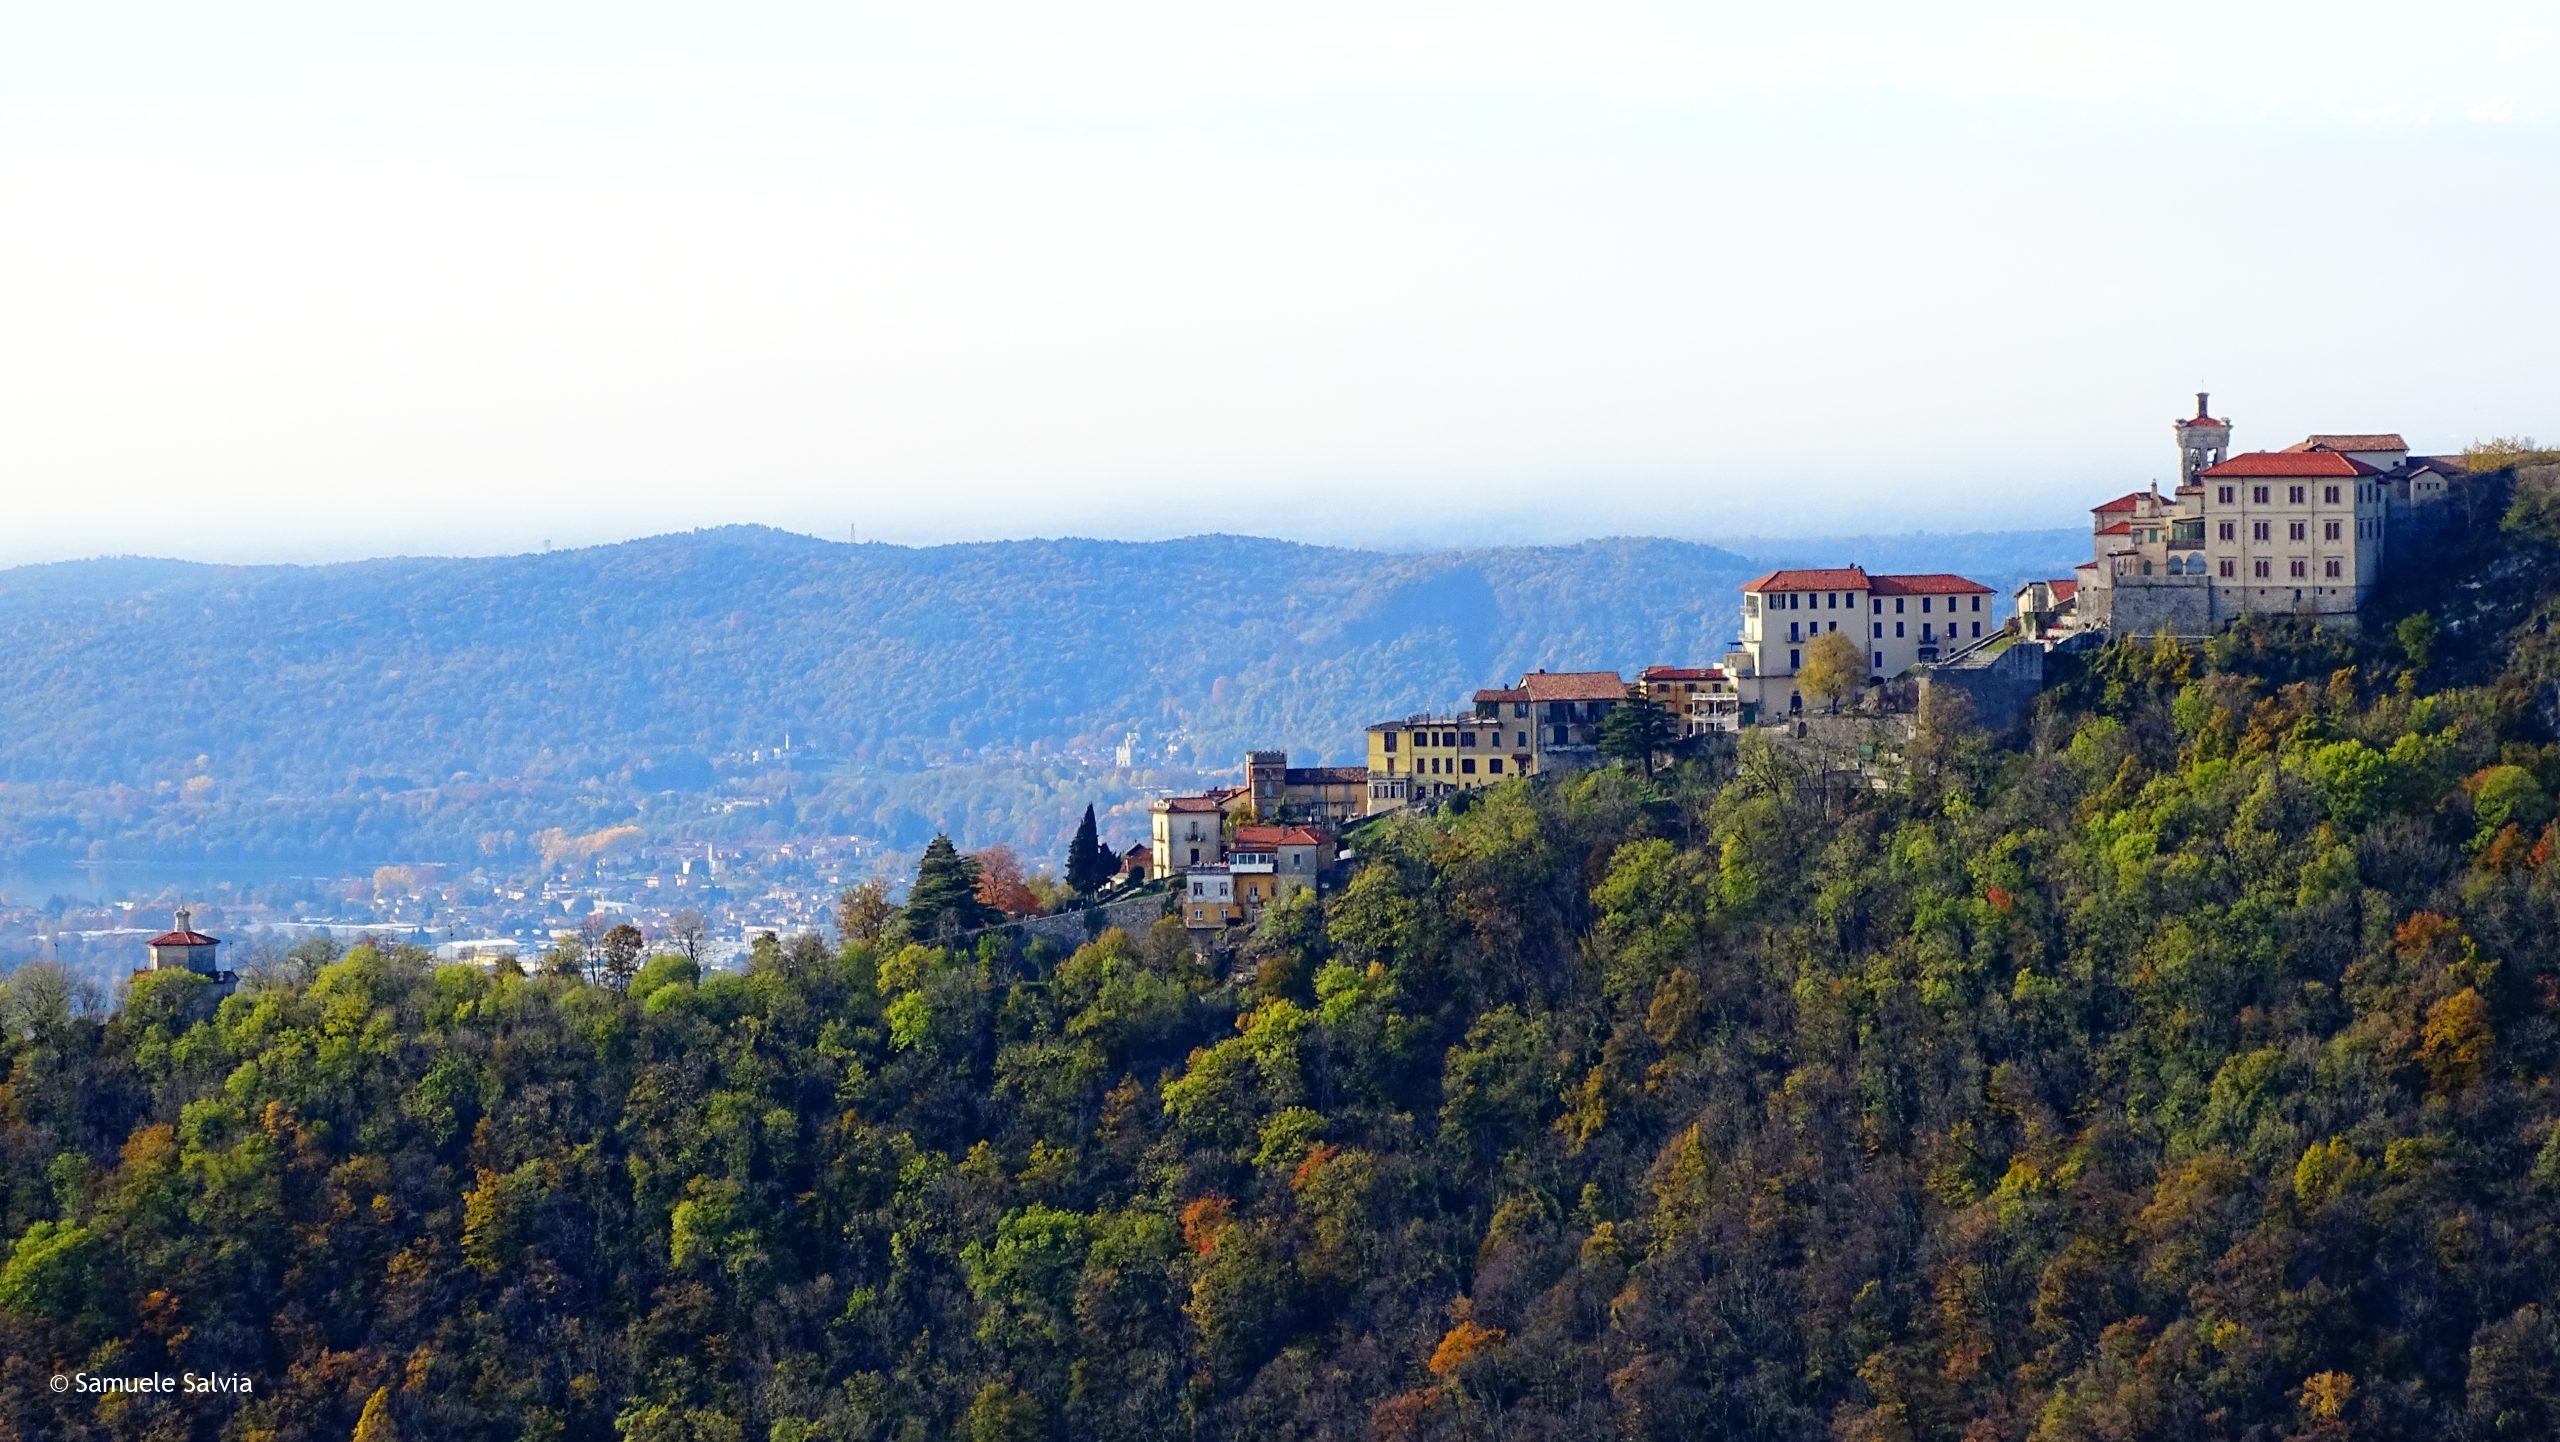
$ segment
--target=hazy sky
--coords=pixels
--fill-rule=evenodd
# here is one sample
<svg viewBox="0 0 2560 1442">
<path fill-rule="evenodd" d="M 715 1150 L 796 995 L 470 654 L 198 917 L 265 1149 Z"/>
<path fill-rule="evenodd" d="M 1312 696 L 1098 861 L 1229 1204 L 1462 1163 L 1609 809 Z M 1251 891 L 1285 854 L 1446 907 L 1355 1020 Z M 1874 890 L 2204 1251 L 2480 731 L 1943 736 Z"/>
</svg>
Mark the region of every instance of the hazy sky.
<svg viewBox="0 0 2560 1442">
<path fill-rule="evenodd" d="M 2403 429 L 2423 449 L 2560 425 L 2560 9 L 2533 3 L 1542 5 L 572 4 L 126 4 L 88 0 L 13 10 L 0 85 L 0 562 L 121 550 L 236 558 L 530 547 L 737 520 L 884 539 L 1227 530 L 1394 544 L 1643 531 L 1702 536 L 2052 524 L 2172 468 L 2167 423 L 2207 384 L 2249 448 L 2314 429 Z"/>
</svg>

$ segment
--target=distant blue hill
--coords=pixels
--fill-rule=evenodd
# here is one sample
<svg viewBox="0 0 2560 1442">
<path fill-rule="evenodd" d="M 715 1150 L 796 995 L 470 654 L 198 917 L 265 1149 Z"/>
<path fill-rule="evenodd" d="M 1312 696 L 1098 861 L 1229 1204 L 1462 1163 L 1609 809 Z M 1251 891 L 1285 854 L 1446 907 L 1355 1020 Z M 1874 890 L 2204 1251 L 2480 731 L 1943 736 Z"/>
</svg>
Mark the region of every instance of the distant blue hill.
<svg viewBox="0 0 2560 1442">
<path fill-rule="evenodd" d="M 391 558 L 318 566 L 235 566 L 118 557 L 0 570 L 0 860 L 89 854 L 305 859 L 524 855 L 536 830 L 617 823 L 852 831 L 903 844 L 941 819 L 914 777 L 930 768 L 965 767 L 975 838 L 1046 846 L 1072 822 L 1070 757 L 1099 755 L 1134 728 L 1151 755 L 1224 768 L 1247 746 L 1284 746 L 1310 759 L 1353 760 L 1366 721 L 1453 704 L 1526 668 L 1714 661 L 1734 636 L 1737 585 L 1770 564 L 1859 561 L 1875 569 L 1958 568 L 2000 587 L 2068 565 L 2085 536 L 2039 531 L 1727 549 L 1655 538 L 1393 554 L 1221 535 L 1152 543 L 1052 539 L 908 548 L 733 526 L 571 551 L 488 558 Z M 748 820 L 713 822 L 699 797 L 764 775 Z M 1008 802 L 1003 766 L 1048 779 Z M 776 770 L 769 754 L 788 735 L 797 769 Z"/>
</svg>

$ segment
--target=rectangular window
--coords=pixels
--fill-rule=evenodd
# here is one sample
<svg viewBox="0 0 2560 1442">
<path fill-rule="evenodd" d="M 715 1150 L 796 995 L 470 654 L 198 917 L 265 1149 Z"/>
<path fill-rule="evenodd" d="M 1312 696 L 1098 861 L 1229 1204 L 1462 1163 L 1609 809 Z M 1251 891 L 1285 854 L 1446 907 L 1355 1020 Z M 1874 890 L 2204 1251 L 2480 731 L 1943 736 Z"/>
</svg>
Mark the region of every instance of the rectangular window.
<svg viewBox="0 0 2560 1442">
<path fill-rule="evenodd" d="M 2331 579 L 2341 578 L 2341 562 L 2336 559 L 2330 559 L 2325 562 L 2325 575 Z"/>
<path fill-rule="evenodd" d="M 1789 650 L 1789 667 L 1791 671 L 1800 667 L 1801 661 L 1801 653 L 1796 650 Z"/>
<path fill-rule="evenodd" d="M 2258 559 L 2253 562 L 2253 574 L 2255 578 L 2264 579 L 2270 577 L 2270 562 L 2265 559 Z"/>
<path fill-rule="evenodd" d="M 1905 623 L 1898 621 L 1894 624 L 1894 633 L 1895 637 L 1900 638 L 1905 636 Z"/>
<path fill-rule="evenodd" d="M 1972 623 L 1971 630 L 1971 636 L 1978 639 L 1982 633 L 1982 623 L 1978 621 Z"/>
<path fill-rule="evenodd" d="M 1397 751 L 1399 738 L 1397 733 L 1390 731 L 1383 734 L 1383 749 L 1390 754 Z"/>
<path fill-rule="evenodd" d="M 2340 502 L 2340 488 L 2334 484 L 2324 487 L 2324 503 L 2334 505 Z"/>
<path fill-rule="evenodd" d="M 1931 611 L 1932 607 L 1932 598 L 1924 596 L 1922 609 L 1924 613 Z"/>
<path fill-rule="evenodd" d="M 2252 540 L 2265 541 L 2271 538 L 2271 523 L 2263 521 L 2252 522 Z"/>
<path fill-rule="evenodd" d="M 2304 503 L 2306 487 L 2297 485 L 2288 487 L 2288 504 L 2300 504 Z"/>
<path fill-rule="evenodd" d="M 2218 539 L 2227 542 L 2236 539 L 2236 523 L 2231 521 L 2220 521 L 2218 525 Z"/>
<path fill-rule="evenodd" d="M 2341 540 L 2341 521 L 2331 520 L 2324 523 L 2324 540 L 2333 541 Z"/>
<path fill-rule="evenodd" d="M 2261 485 L 2251 487 L 2253 504 L 2266 504 L 2269 497 L 2269 488 Z"/>
<path fill-rule="evenodd" d="M 2220 561 L 2220 576 L 2226 579 L 2233 578 L 2235 574 L 2235 562 L 2229 558 L 2225 558 Z"/>
<path fill-rule="evenodd" d="M 1463 758 L 1460 763 L 1461 774 L 1472 775 L 1476 773 L 1476 762 L 1474 758 Z"/>
<path fill-rule="evenodd" d="M 1880 671 L 1884 664 L 1884 659 L 1881 652 L 1874 652 L 1872 665 Z"/>
<path fill-rule="evenodd" d="M 1894 610 L 1896 614 L 1903 614 L 1905 607 L 1905 599 L 1896 596 Z"/>
<path fill-rule="evenodd" d="M 2300 541 L 2306 539 L 2308 525 L 2304 522 L 2297 521 L 2289 523 L 2289 540 Z"/>
<path fill-rule="evenodd" d="M 2233 504 L 2235 496 L 2235 487 L 2224 485 L 2218 488 L 2218 503 L 2224 505 Z"/>
<path fill-rule="evenodd" d="M 1504 760 L 1498 757 L 1488 759 L 1488 768 L 1490 773 L 1496 775 L 1504 774 Z"/>
<path fill-rule="evenodd" d="M 2294 559 L 2289 564 L 2290 575 L 2294 578 L 2304 578 L 2308 575 L 2307 562 L 2302 559 Z"/>
<path fill-rule="evenodd" d="M 1883 608 L 1881 598 L 1876 598 L 1871 601 L 1872 610 L 1874 614 L 1882 614 Z"/>
<path fill-rule="evenodd" d="M 1875 639 L 1881 639 L 1883 634 L 1883 625 L 1880 621 L 1873 624 L 1873 634 Z"/>
</svg>

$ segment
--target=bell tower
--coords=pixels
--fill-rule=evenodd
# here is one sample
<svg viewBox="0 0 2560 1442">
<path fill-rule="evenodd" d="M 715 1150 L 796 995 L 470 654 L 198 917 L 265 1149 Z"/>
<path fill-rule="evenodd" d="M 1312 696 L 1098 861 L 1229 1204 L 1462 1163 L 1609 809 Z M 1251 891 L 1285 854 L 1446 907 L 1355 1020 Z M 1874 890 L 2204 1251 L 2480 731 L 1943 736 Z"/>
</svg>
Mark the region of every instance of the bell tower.
<svg viewBox="0 0 2560 1442">
<path fill-rule="evenodd" d="M 2230 421 L 2226 418 L 2216 419 L 2209 413 L 2209 393 L 2200 391 L 2196 395 L 2196 415 L 2174 422 L 2180 453 L 2179 485 L 2181 489 L 2194 484 L 2197 473 L 2227 459 L 2230 437 Z"/>
</svg>

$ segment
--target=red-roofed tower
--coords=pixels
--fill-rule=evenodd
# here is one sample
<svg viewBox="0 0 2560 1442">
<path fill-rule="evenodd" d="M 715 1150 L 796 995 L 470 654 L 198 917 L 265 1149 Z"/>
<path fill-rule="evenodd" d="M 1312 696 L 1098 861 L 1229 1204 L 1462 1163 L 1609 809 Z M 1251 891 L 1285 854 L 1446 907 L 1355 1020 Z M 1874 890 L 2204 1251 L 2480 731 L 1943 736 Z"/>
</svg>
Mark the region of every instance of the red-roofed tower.
<svg viewBox="0 0 2560 1442">
<path fill-rule="evenodd" d="M 2193 483 L 2199 471 L 2221 463 L 2228 454 L 2231 432 L 2229 418 L 2215 418 L 2209 413 L 2209 393 L 2200 391 L 2196 395 L 2196 415 L 2174 422 L 2180 450 L 2179 486 L 2183 488 Z"/>
</svg>

